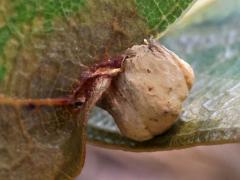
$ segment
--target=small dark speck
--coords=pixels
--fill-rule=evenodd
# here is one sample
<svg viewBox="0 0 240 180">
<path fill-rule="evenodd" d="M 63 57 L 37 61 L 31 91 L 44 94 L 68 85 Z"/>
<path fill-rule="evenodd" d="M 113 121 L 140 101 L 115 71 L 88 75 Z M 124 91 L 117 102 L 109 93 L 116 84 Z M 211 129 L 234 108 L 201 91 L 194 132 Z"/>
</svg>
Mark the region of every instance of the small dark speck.
<svg viewBox="0 0 240 180">
<path fill-rule="evenodd" d="M 174 88 L 169 88 L 168 90 L 169 94 L 173 89 Z"/>
<path fill-rule="evenodd" d="M 80 108 L 83 104 L 83 102 L 78 101 L 74 103 L 74 107 L 76 108 Z"/>
<path fill-rule="evenodd" d="M 165 114 L 168 114 L 170 112 L 166 110 L 162 112 Z"/>
<path fill-rule="evenodd" d="M 31 111 L 35 109 L 36 107 L 37 106 L 31 103 L 30 102 L 27 106 L 27 110 Z"/>
<path fill-rule="evenodd" d="M 147 73 L 151 73 L 151 70 L 147 69 Z"/>
<path fill-rule="evenodd" d="M 148 91 L 152 91 L 154 89 L 152 87 L 148 87 Z"/>
</svg>

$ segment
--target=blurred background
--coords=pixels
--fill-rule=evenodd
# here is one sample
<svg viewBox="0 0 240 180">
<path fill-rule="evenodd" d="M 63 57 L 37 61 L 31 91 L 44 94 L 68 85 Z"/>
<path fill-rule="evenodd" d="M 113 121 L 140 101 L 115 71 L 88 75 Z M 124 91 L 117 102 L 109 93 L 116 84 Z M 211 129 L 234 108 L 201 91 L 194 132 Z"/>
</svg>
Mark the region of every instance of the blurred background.
<svg viewBox="0 0 240 180">
<path fill-rule="evenodd" d="M 76 180 L 166 180 L 173 180 L 177 179 L 182 180 L 240 180 L 240 144 L 229 144 L 227 145 L 205 146 L 196 147 L 180 150 L 176 150 L 160 152 L 146 153 L 136 153 L 105 149 L 88 145 L 87 150 L 86 163 L 82 173 Z M 238 12 L 240 7 L 240 0 L 198 0 L 198 1 L 191 10 L 182 20 L 175 25 L 187 30 L 182 30 L 182 34 L 187 34 L 188 26 L 194 26 L 196 31 L 199 27 L 199 34 L 201 34 L 206 23 L 206 27 L 211 23 L 209 30 L 210 31 L 218 29 L 213 27 L 215 21 L 216 25 L 225 31 L 228 31 L 228 25 L 224 25 L 224 23 L 231 22 L 235 25 L 240 20 L 240 16 Z M 172 28 L 163 42 L 167 44 L 172 41 L 167 38 L 175 33 L 176 35 L 176 29 Z M 176 51 L 180 45 L 176 42 Z M 238 35 L 240 30 L 235 30 Z M 169 47 L 173 47 L 175 46 L 170 44 Z M 230 23 L 229 28 L 233 27 Z M 173 37 L 173 43 L 175 40 Z M 201 38 L 197 40 L 201 41 Z M 208 32 L 203 32 L 207 34 Z"/>
<path fill-rule="evenodd" d="M 240 180 L 240 156 L 239 158 L 240 147 L 239 143 L 234 145 L 223 145 L 204 147 L 197 147 L 181 150 L 176 150 L 163 152 L 145 153 L 134 153 L 112 150 L 103 149 L 91 146 L 87 147 L 86 163 L 82 173 L 76 180 L 177 180 Z"/>
</svg>

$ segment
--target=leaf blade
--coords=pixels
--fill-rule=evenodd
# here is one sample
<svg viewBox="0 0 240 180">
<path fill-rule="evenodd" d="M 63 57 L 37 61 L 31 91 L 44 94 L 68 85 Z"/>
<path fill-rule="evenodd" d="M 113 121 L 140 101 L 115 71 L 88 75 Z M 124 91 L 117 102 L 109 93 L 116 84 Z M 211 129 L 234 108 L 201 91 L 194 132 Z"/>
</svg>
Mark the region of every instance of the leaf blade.
<svg viewBox="0 0 240 180">
<path fill-rule="evenodd" d="M 30 1 L 26 0 L 12 1 L 2 0 L 0 3 L 0 92 L 10 98 L 25 99 L 37 99 L 66 97 L 71 93 L 74 85 L 79 79 L 80 73 L 88 66 L 95 63 L 97 60 L 105 58 L 106 54 L 113 56 L 121 52 L 136 43 L 141 43 L 145 37 L 148 37 L 152 32 L 145 19 L 141 17 L 137 11 L 136 0 L 122 1 L 114 0 L 110 1 L 106 0 L 102 1 L 96 0 L 70 0 L 58 1 L 46 0 Z M 37 177 L 41 171 L 37 169 L 41 169 L 46 173 L 41 178 L 45 179 L 57 177 L 60 178 L 70 178 L 75 175 L 82 168 L 85 154 L 85 123 L 79 129 L 74 122 L 79 117 L 73 117 L 73 114 L 66 109 L 50 108 L 41 108 L 35 115 L 31 110 L 20 107 L 17 112 L 19 116 L 23 116 L 20 122 L 24 122 L 23 128 L 30 137 L 40 145 L 40 147 L 36 146 L 36 152 L 25 162 L 19 163 L 18 170 L 12 168 L 11 164 L 14 160 L 10 158 L 5 162 L 0 162 L 0 176 L 3 180 L 10 176 L 28 179 L 33 173 Z M 12 127 L 11 132 L 18 132 L 19 128 L 16 123 L 11 123 L 6 120 L 7 114 L 12 111 L 2 110 L 0 116 L 0 122 L 5 123 Z M 13 149 L 12 146 L 19 145 L 16 141 L 12 141 L 7 145 L 0 140 L 0 146 L 3 146 L 3 151 L 0 151 L 0 156 L 5 157 L 4 153 Z M 11 156 L 16 157 L 27 149 L 21 144 L 24 148 L 17 152 L 13 152 Z M 1 133 L 6 137 L 10 135 L 1 123 Z M 29 168 L 30 161 L 35 158 L 33 167 Z M 8 119 L 16 121 L 16 116 Z M 43 163 L 38 165 L 36 159 Z M 0 108 L 6 108 L 2 103 Z M 55 167 L 55 171 L 52 171 L 51 167 Z M 15 134 L 15 140 L 19 136 Z M 30 171 L 26 174 L 26 169 Z M 9 108 L 15 108 L 14 105 Z"/>
<path fill-rule="evenodd" d="M 176 21 L 186 10 L 192 3 L 193 5 L 194 0 L 179 1 L 177 0 L 173 1 L 153 0 L 136 0 L 138 9 L 140 12 L 146 19 L 151 29 L 156 30 L 160 32 L 162 32 L 167 29 L 167 27 Z"/>
<path fill-rule="evenodd" d="M 84 125 L 83 121 L 79 121 L 79 126 L 77 126 L 76 116 L 72 115 L 69 110 L 63 107 L 41 107 L 31 108 L 28 106 L 16 106 L 13 104 L 0 104 L 0 127 L 1 133 L 0 138 L 1 142 L 0 147 L 0 155 L 1 159 L 0 164 L 0 179 L 10 179 L 17 176 L 20 179 L 51 179 L 57 177 L 60 179 L 68 179 L 77 175 L 77 174 L 81 169 L 83 165 L 85 154 L 85 147 L 86 139 L 84 135 L 86 127 Z M 45 121 L 50 118 L 53 121 Z"/>
</svg>

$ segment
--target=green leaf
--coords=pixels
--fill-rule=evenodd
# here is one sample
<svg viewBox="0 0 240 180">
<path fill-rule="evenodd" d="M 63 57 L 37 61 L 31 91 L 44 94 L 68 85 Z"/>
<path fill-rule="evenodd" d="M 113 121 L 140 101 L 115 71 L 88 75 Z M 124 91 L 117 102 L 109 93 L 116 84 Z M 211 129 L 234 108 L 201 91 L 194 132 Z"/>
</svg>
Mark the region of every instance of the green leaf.
<svg viewBox="0 0 240 180">
<path fill-rule="evenodd" d="M 182 1 L 142 0 L 131 0 L 122 2 L 114 0 L 110 1 L 105 0 L 101 1 L 93 0 L 63 0 L 59 1 L 51 0 L 17 0 L 9 2 L 6 0 L 0 2 L 0 67 L 7 70 L 1 73 L 0 80 L 6 78 L 11 72 L 13 58 L 15 57 L 19 48 L 24 47 L 28 44 L 31 39 L 36 45 L 35 40 L 32 40 L 41 34 L 44 35 L 40 38 L 47 40 L 48 36 L 61 36 L 68 41 L 67 39 L 74 38 L 81 42 L 81 46 L 77 45 L 79 49 L 84 49 L 85 53 L 82 51 L 78 53 L 83 55 L 78 58 L 82 61 L 89 63 L 93 58 L 87 58 L 92 57 L 99 59 L 107 51 L 111 55 L 126 49 L 136 43 L 141 43 L 143 39 L 151 35 L 161 33 L 183 13 L 187 7 L 189 7 L 193 0 Z M 74 36 L 78 35 L 78 37 L 71 37 L 72 32 Z M 10 54 L 14 54 L 13 57 L 8 57 Z"/>
<path fill-rule="evenodd" d="M 177 29 L 162 40 L 162 43 L 186 60 L 191 63 L 197 76 L 195 85 L 184 107 L 184 111 L 179 121 L 169 131 L 162 135 L 156 137 L 152 140 L 140 143 L 128 139 L 122 136 L 107 113 L 96 109 L 89 123 L 88 132 L 89 141 L 94 144 L 115 149 L 121 149 L 129 151 L 149 151 L 177 149 L 200 145 L 205 145 L 229 143 L 240 142 L 240 69 L 239 71 L 240 63 L 240 41 L 239 37 L 240 33 L 240 25 L 239 21 L 240 15 L 238 11 L 239 6 L 236 6 L 235 1 L 226 2 L 222 1 L 218 1 L 208 10 L 215 13 L 216 18 L 207 18 L 199 23 L 199 19 L 196 21 L 192 21 L 192 25 Z M 235 4 L 235 10 L 226 15 L 219 12 L 218 9 L 224 7 L 232 6 Z"/>
<path fill-rule="evenodd" d="M 175 7 L 175 1 L 165 1 L 155 0 L 156 4 L 147 4 L 151 1 L 131 0 L 124 1 L 114 0 L 0 0 L 0 93 L 5 96 L 0 98 L 0 179 L 70 179 L 80 171 L 84 163 L 86 135 L 86 127 L 84 122 L 79 121 L 79 117 L 66 107 L 46 107 L 22 106 L 15 104 L 20 99 L 40 99 L 65 97 L 71 94 L 74 86 L 78 80 L 81 72 L 91 65 L 104 58 L 118 54 L 135 44 L 142 43 L 143 39 L 166 29 L 166 24 L 156 24 L 157 28 L 153 27 L 152 19 L 161 21 L 165 17 L 169 24 L 176 20 L 181 13 L 185 10 L 191 1 L 187 3 L 179 3 Z M 150 14 L 151 7 L 156 10 L 155 6 L 160 6 L 165 7 L 164 14 Z M 10 104 L 4 104 L 3 101 L 8 101 L 8 98 L 12 100 Z"/>
<path fill-rule="evenodd" d="M 189 7 L 189 3 L 190 4 L 195 0 L 183 0 L 185 1 L 173 0 L 136 0 L 137 4 L 137 6 L 140 12 L 146 19 L 151 29 L 157 30 L 161 32 L 162 32 L 167 29 L 167 27 L 171 24 L 180 16 L 181 16 L 185 9 Z"/>
</svg>

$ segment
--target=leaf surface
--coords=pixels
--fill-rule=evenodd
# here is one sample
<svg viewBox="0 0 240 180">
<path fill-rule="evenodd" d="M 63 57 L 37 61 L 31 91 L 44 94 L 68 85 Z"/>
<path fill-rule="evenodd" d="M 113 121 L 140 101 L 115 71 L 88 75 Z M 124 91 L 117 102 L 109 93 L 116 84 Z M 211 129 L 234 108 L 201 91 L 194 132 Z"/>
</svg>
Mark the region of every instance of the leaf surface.
<svg viewBox="0 0 240 180">
<path fill-rule="evenodd" d="M 163 31 L 181 15 L 192 1 L 185 3 L 176 3 L 177 1 L 145 0 L 130 0 L 126 1 L 112 0 L 36 0 L 0 0 L 0 93 L 4 95 L 0 100 L 0 179 L 70 179 L 80 171 L 84 163 L 85 149 L 85 123 L 80 119 L 88 114 L 75 114 L 67 107 L 44 106 L 36 108 L 32 105 L 26 106 L 19 106 L 14 103 L 5 105 L 6 97 L 12 100 L 29 99 L 61 98 L 70 95 L 79 78 L 80 74 L 89 66 L 103 59 L 120 53 L 134 44 L 143 42 L 143 39 L 148 37 L 152 34 L 157 34 Z M 85 107 L 90 110 L 92 103 Z M 95 102 L 95 98 L 89 102 Z M 160 9 L 164 14 L 160 13 Z"/>
<path fill-rule="evenodd" d="M 147 22 L 151 29 L 154 29 L 159 31 L 162 32 L 167 29 L 167 27 L 173 23 L 179 16 L 181 16 L 185 9 L 189 7 L 189 3 L 190 4 L 195 0 L 187 0 L 183 1 L 175 0 L 171 1 L 167 0 L 168 1 L 162 0 L 136 0 L 138 8 L 140 12 L 146 18 Z"/>
</svg>

